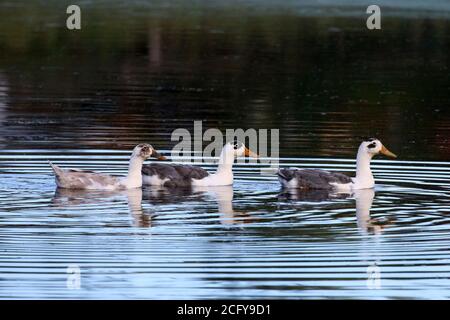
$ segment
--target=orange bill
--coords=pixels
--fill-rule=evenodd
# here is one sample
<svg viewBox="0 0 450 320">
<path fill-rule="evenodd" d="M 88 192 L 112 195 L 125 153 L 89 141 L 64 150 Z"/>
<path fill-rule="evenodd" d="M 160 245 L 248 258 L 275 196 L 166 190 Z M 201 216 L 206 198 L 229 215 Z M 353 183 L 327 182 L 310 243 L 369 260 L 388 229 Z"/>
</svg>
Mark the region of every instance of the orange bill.
<svg viewBox="0 0 450 320">
<path fill-rule="evenodd" d="M 257 158 L 259 158 L 259 155 L 253 152 L 247 148 L 245 147 L 244 155 L 248 157 Z"/>
<path fill-rule="evenodd" d="M 380 151 L 380 153 L 388 157 L 395 158 L 397 158 L 397 155 L 396 155 L 383 146 L 382 147 Z"/>
<path fill-rule="evenodd" d="M 153 150 L 151 157 L 156 158 L 158 160 L 166 160 L 167 158 L 155 150 Z"/>
</svg>

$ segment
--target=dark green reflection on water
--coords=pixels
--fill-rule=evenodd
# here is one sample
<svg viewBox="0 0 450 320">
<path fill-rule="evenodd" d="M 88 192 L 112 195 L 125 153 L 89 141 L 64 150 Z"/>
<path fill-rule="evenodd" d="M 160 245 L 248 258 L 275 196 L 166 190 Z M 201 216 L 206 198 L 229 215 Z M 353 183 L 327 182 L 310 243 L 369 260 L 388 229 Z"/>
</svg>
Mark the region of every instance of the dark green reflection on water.
<svg viewBox="0 0 450 320">
<path fill-rule="evenodd" d="M 322 156 L 353 157 L 361 135 L 378 136 L 403 159 L 432 160 L 448 160 L 450 122 L 447 109 L 450 98 L 448 70 L 450 45 L 449 20 L 443 19 L 385 17 L 382 31 L 368 31 L 365 26 L 365 15 L 349 17 L 305 16 L 287 8 L 252 11 L 248 7 L 216 6 L 150 5 L 140 1 L 128 6 L 121 2 L 79 3 L 83 8 L 82 31 L 68 31 L 65 27 L 65 1 L 52 3 L 10 1 L 0 5 L 0 143 L 5 148 L 75 147 L 80 148 L 129 148 L 138 141 L 145 140 L 168 149 L 176 143 L 170 141 L 171 130 L 180 127 L 191 128 L 193 120 L 205 120 L 204 128 L 281 128 L 281 156 Z"/>
</svg>

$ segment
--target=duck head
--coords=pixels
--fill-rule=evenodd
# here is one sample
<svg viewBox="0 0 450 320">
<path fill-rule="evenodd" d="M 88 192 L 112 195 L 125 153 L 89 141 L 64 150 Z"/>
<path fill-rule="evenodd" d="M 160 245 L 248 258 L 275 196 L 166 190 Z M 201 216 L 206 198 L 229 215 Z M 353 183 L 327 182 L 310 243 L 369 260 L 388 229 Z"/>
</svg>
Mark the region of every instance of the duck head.
<svg viewBox="0 0 450 320">
<path fill-rule="evenodd" d="M 242 142 L 235 140 L 235 141 L 227 143 L 225 146 L 228 152 L 233 153 L 233 154 L 235 158 L 244 156 L 246 157 L 259 158 L 258 154 L 248 149 Z"/>
<path fill-rule="evenodd" d="M 388 157 L 393 158 L 397 158 L 397 156 L 386 148 L 381 142 L 381 141 L 375 138 L 367 138 L 362 142 L 360 146 L 360 150 L 361 150 L 368 154 L 372 157 L 379 154 L 382 154 Z"/>
<path fill-rule="evenodd" d="M 165 160 L 166 158 L 158 152 L 149 144 L 138 144 L 133 150 L 132 157 L 138 157 L 144 160 L 145 160 L 150 157 L 156 158 L 158 160 Z"/>
</svg>

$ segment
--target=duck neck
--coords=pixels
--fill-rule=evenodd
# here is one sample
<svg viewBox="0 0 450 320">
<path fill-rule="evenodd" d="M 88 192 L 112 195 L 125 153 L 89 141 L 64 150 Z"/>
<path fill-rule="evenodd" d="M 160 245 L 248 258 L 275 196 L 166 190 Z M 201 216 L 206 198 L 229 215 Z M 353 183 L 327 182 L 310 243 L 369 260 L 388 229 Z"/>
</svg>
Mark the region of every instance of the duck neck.
<svg viewBox="0 0 450 320">
<path fill-rule="evenodd" d="M 224 147 L 221 152 L 218 167 L 216 173 L 216 174 L 221 175 L 225 174 L 226 175 L 232 175 L 232 168 L 234 161 L 234 154 L 226 147 Z"/>
<path fill-rule="evenodd" d="M 129 164 L 128 173 L 126 179 L 126 183 L 128 188 L 138 188 L 142 187 L 142 171 L 141 173 L 143 163 L 144 161 L 141 157 L 135 156 L 133 156 L 130 160 Z"/>
<path fill-rule="evenodd" d="M 360 148 L 358 152 L 357 159 L 357 166 L 356 171 L 355 186 L 357 189 L 372 188 L 374 185 L 374 179 L 371 171 L 370 164 L 373 155 L 368 154 L 364 149 Z"/>
</svg>

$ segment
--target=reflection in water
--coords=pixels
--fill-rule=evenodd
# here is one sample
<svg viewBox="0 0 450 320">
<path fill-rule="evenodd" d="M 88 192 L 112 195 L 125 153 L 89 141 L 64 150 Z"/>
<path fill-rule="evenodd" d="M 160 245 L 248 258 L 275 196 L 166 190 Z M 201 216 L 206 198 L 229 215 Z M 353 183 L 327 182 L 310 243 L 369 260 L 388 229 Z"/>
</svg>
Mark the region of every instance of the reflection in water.
<svg viewBox="0 0 450 320">
<path fill-rule="evenodd" d="M 353 196 L 355 200 L 356 209 L 357 227 L 364 233 L 369 233 L 380 234 L 386 226 L 391 223 L 391 219 L 384 220 L 371 218 L 370 212 L 375 194 L 374 189 L 366 189 L 354 190 L 353 193 L 339 193 L 329 192 L 325 190 L 307 190 L 290 188 L 292 189 L 283 189 L 282 193 L 279 194 L 279 199 L 284 199 L 301 201 L 306 202 L 318 202 L 329 201 L 339 199 L 345 199 Z"/>
<path fill-rule="evenodd" d="M 244 223 L 248 223 L 256 220 L 247 212 L 243 211 L 237 211 L 233 209 L 233 198 L 234 192 L 232 186 L 215 186 L 213 187 L 196 187 L 193 189 L 197 192 L 203 192 L 212 197 L 217 202 L 218 208 L 218 212 L 220 215 L 220 222 L 225 225 L 230 225 Z"/>
<path fill-rule="evenodd" d="M 143 227 L 145 228 L 152 227 L 152 218 L 155 214 L 148 214 L 144 212 L 142 205 L 143 192 L 141 188 L 131 189 L 126 191 L 128 201 L 128 205 L 130 213 L 133 219 L 133 226 L 138 227 Z"/>
<path fill-rule="evenodd" d="M 361 231 L 365 232 L 369 232 L 369 228 L 371 228 L 371 221 L 370 212 L 375 194 L 374 189 L 361 189 L 359 190 L 355 190 L 354 195 L 356 204 L 356 208 L 357 224 Z M 379 233 L 379 229 L 374 228 L 373 230 L 375 233 Z"/>
<path fill-rule="evenodd" d="M 444 264 L 448 257 L 450 219 L 446 213 L 450 207 L 448 188 L 443 187 L 449 179 L 448 163 L 401 163 L 403 175 L 400 181 L 385 183 L 392 172 L 393 162 L 383 162 L 377 165 L 375 174 L 385 179 L 377 186 L 376 201 L 372 190 L 364 190 L 353 197 L 325 199 L 327 195 L 293 193 L 292 202 L 278 199 L 279 185 L 273 177 L 263 177 L 257 182 L 253 179 L 259 169 L 243 170 L 244 164 L 237 166 L 234 187 L 187 190 L 159 190 L 147 188 L 114 193 L 76 192 L 59 189 L 55 194 L 53 179 L 44 161 L 5 150 L 0 156 L 4 161 L 0 190 L 0 236 L 2 240 L 3 270 L 0 297 L 37 297 L 68 298 L 105 297 L 200 298 L 211 296 L 227 298 L 248 297 L 314 297 L 367 298 L 376 294 L 380 297 L 422 297 L 430 295 L 430 289 L 436 290 L 433 298 L 449 297 L 448 282 L 449 271 Z M 82 166 L 117 173 L 111 163 L 126 163 L 128 154 L 118 155 L 114 152 L 94 154 L 88 153 L 63 155 L 66 161 L 74 160 Z M 61 290 L 61 275 L 54 272 L 56 265 L 65 274 L 67 264 L 77 263 L 86 275 L 80 291 Z M 391 216 L 395 211 L 395 221 L 384 233 L 373 217 Z M 377 287 L 376 270 L 382 274 L 381 290 L 368 290 L 368 286 Z M 250 211 L 252 216 L 241 216 L 237 210 Z M 335 163 L 333 169 L 340 169 L 346 162 Z M 318 167 L 325 167 L 327 162 L 315 161 Z M 303 164 L 304 159 L 290 159 Z M 47 159 L 46 153 L 35 156 Z M 129 225 L 144 227 L 137 230 Z"/>
<path fill-rule="evenodd" d="M 233 210 L 233 195 L 234 191 L 232 186 L 212 186 L 210 187 L 194 186 L 189 188 L 144 188 L 144 199 L 156 204 L 185 204 L 189 207 L 189 202 L 202 202 L 212 198 L 217 204 L 217 210 L 220 216 L 220 222 L 225 225 L 230 224 L 235 224 L 246 223 L 254 221 L 247 212 Z"/>
<path fill-rule="evenodd" d="M 209 188 L 203 187 L 196 188 L 198 192 L 202 190 L 205 192 L 216 200 L 218 207 L 218 211 L 220 215 L 221 219 L 220 220 L 222 224 L 234 224 L 238 223 L 240 219 L 239 220 L 240 215 L 233 210 L 233 206 L 232 202 L 233 198 L 233 186 L 215 186 L 217 187 Z"/>
<path fill-rule="evenodd" d="M 6 116 L 6 100 L 8 96 L 8 84 L 7 79 L 2 70 L 0 70 L 0 127 L 1 129 L 4 125 L 3 121 L 4 123 Z M 0 134 L 0 147 L 2 147 L 3 149 L 4 143 L 3 145 L 4 139 L 4 135 Z"/>
<path fill-rule="evenodd" d="M 332 192 L 325 190 L 320 189 L 316 190 L 308 190 L 293 188 L 287 188 L 283 189 L 279 196 L 280 199 L 297 200 L 301 201 L 314 202 L 320 202 L 328 200 L 337 199 L 343 199 L 347 198 L 352 194 L 348 193 L 342 193 Z"/>
<path fill-rule="evenodd" d="M 371 218 L 370 212 L 375 194 L 374 189 L 362 189 L 354 191 L 354 197 L 356 201 L 356 206 L 357 224 L 360 230 L 366 233 L 371 233 L 378 234 L 382 233 L 384 229 L 392 223 L 392 219 L 379 219 Z"/>
<path fill-rule="evenodd" d="M 99 204 L 106 201 L 110 198 L 121 194 L 121 191 L 92 191 L 69 189 L 60 188 L 56 188 L 52 200 L 53 205 L 58 207 L 73 206 L 85 205 L 90 204 Z"/>
<path fill-rule="evenodd" d="M 54 195 L 52 199 L 53 206 L 60 207 L 93 205 L 94 206 L 102 206 L 102 203 L 110 203 L 116 199 L 122 199 L 126 196 L 129 212 L 133 220 L 133 226 L 140 227 L 152 227 L 152 214 L 145 213 L 142 204 L 142 188 L 137 188 L 125 190 L 105 191 L 97 191 L 75 190 L 70 189 L 56 188 Z"/>
<path fill-rule="evenodd" d="M 73 190 L 57 188 L 52 203 L 58 206 L 77 206 L 90 204 L 99 205 L 103 202 L 110 202 L 111 198 L 126 196 L 130 214 L 133 219 L 133 226 L 140 227 L 151 227 L 153 214 L 145 213 L 142 206 L 143 194 L 145 194 L 144 200 L 156 205 L 183 203 L 188 205 L 189 202 L 198 202 L 205 201 L 207 196 L 211 198 L 217 203 L 217 210 L 220 215 L 220 221 L 223 225 L 246 223 L 257 221 L 249 213 L 233 210 L 233 186 L 216 186 L 214 187 L 172 188 L 147 188 L 143 190 L 139 188 L 127 190 L 100 192 L 88 192 L 81 190 Z M 279 195 L 279 199 L 285 199 L 310 202 L 319 202 L 337 199 L 344 199 L 353 196 L 356 201 L 356 215 L 358 228 L 365 233 L 371 233 L 380 234 L 390 222 L 370 218 L 370 211 L 375 194 L 374 189 L 366 189 L 356 190 L 353 194 L 339 193 L 330 193 L 325 190 L 312 190 L 288 189 Z"/>
<path fill-rule="evenodd" d="M 20 1 L 13 1 L 14 5 L 3 6 L 0 11 L 0 68 L 8 83 L 8 105 L 4 111 L 9 119 L 8 127 L 0 127 L 0 135 L 8 135 L 7 147 L 12 148 L 54 148 L 129 149 L 138 141 L 149 141 L 160 148 L 169 149 L 175 144 L 170 141 L 171 132 L 178 128 L 192 129 L 194 120 L 205 120 L 204 127 L 231 128 L 280 129 L 280 155 L 296 157 L 353 157 L 360 135 L 377 136 L 402 155 L 402 159 L 446 160 L 450 153 L 448 117 L 443 116 L 450 94 L 447 77 L 449 40 L 447 36 L 450 20 L 386 18 L 382 23 L 386 33 L 368 32 L 360 17 L 336 18 L 319 15 L 306 17 L 296 10 L 254 12 L 244 8 L 199 6 L 199 11 L 173 5 L 158 8 L 154 3 L 140 11 L 141 1 L 133 1 L 125 6 L 118 3 L 93 2 L 85 7 L 90 16 L 89 37 L 67 32 L 59 28 L 36 27 L 35 21 L 44 16 L 49 24 L 60 25 L 60 8 L 49 5 L 31 6 L 30 1 L 25 1 L 26 10 L 22 10 Z M 213 9 L 215 19 L 204 19 Z M 250 7 L 256 7 L 256 1 L 251 1 Z"/>
<path fill-rule="evenodd" d="M 130 215 L 133 219 L 133 226 L 138 227 L 150 227 L 154 226 L 155 213 L 144 212 L 142 204 L 143 199 L 153 205 L 158 206 L 160 210 L 162 205 L 175 204 L 186 204 L 185 210 L 194 209 L 193 205 L 188 204 L 194 202 L 199 203 L 206 201 L 210 198 L 217 203 L 217 211 L 220 216 L 220 223 L 226 225 L 231 225 L 251 222 L 255 220 L 246 212 L 233 210 L 233 186 L 216 186 L 214 187 L 171 188 L 138 188 L 126 190 L 108 191 L 93 191 L 87 192 L 83 190 L 74 190 L 59 188 L 56 189 L 52 200 L 53 206 L 61 207 L 74 206 L 85 206 L 87 205 L 100 206 L 104 203 L 109 203 L 113 202 L 117 199 L 122 199 L 126 197 Z"/>
</svg>

